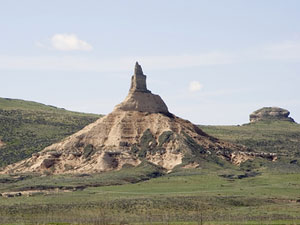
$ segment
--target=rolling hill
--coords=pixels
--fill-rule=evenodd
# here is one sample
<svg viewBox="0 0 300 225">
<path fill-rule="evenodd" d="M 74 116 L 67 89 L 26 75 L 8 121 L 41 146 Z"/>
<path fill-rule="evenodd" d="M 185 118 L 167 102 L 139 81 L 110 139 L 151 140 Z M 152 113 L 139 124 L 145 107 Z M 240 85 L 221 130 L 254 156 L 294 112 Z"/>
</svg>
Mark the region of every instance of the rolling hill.
<svg viewBox="0 0 300 225">
<path fill-rule="evenodd" d="M 34 102 L 15 99 L 4 98 L 0 98 L 0 167 L 13 163 L 28 157 L 33 153 L 40 151 L 47 146 L 64 138 L 83 128 L 85 126 L 93 122 L 100 117 L 99 115 L 74 112 L 52 106 Z"/>
</svg>

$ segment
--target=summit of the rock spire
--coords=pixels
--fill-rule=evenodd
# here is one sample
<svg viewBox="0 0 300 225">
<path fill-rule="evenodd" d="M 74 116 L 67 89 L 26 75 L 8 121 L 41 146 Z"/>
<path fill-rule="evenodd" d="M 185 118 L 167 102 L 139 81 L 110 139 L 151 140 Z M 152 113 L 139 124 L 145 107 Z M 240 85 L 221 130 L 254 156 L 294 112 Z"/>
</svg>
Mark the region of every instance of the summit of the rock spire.
<svg viewBox="0 0 300 225">
<path fill-rule="evenodd" d="M 131 85 L 129 93 L 125 100 L 120 104 L 115 107 L 115 110 L 130 111 L 134 111 L 154 113 L 169 113 L 168 109 L 166 105 L 159 95 L 152 94 L 150 90 L 147 89 L 146 80 L 146 75 L 143 74 L 142 67 L 136 61 L 134 72 L 134 74 L 131 79 Z"/>
<path fill-rule="evenodd" d="M 131 79 L 131 85 L 130 92 L 141 92 L 152 93 L 147 89 L 146 80 L 146 75 L 143 74 L 142 67 L 136 61 L 134 72 L 134 74 Z"/>
<path fill-rule="evenodd" d="M 143 72 L 142 68 L 137 61 L 135 65 L 134 75 L 144 75 Z"/>
</svg>

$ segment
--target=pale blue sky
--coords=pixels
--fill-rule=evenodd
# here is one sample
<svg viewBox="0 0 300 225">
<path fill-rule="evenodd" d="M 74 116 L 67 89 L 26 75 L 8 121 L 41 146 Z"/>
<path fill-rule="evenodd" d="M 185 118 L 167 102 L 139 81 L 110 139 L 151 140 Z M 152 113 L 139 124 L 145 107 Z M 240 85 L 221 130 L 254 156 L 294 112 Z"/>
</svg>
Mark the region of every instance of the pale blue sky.
<svg viewBox="0 0 300 225">
<path fill-rule="evenodd" d="M 135 61 L 139 61 L 148 77 L 148 87 L 152 92 L 160 95 L 174 114 L 198 124 L 239 124 L 246 123 L 251 112 L 263 106 L 276 106 L 285 108 L 291 111 L 291 116 L 300 123 L 300 0 L 205 0 L 153 0 L 149 1 L 125 0 L 94 1 L 64 0 L 27 0 L 23 1 L 11 0 L 0 0 L 0 76 L 1 80 L 0 97 L 19 98 L 53 105 L 71 110 L 107 114 L 126 97 Z"/>
</svg>

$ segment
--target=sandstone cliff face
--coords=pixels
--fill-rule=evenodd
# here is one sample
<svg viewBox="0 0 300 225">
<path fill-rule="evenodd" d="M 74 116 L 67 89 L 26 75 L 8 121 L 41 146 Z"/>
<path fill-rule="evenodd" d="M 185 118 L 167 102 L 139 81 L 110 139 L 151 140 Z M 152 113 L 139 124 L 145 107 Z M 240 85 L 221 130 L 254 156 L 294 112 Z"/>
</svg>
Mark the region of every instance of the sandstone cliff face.
<svg viewBox="0 0 300 225">
<path fill-rule="evenodd" d="M 250 122 L 265 121 L 270 121 L 270 120 L 274 121 L 279 120 L 286 121 L 295 122 L 290 116 L 289 118 L 290 113 L 288 110 L 276 107 L 264 107 L 250 114 Z"/>
<path fill-rule="evenodd" d="M 162 113 L 169 114 L 168 109 L 166 105 L 163 101 L 160 96 L 152 94 L 153 93 L 137 92 L 130 92 L 124 101 L 120 104 L 116 106 L 114 110 L 117 111 L 117 110 L 122 111 L 135 111 L 153 113 Z"/>
<path fill-rule="evenodd" d="M 146 76 L 144 75 L 140 66 L 136 63 L 135 72 L 132 78 L 131 88 L 125 101 L 115 107 L 114 111 L 106 116 L 101 118 L 78 132 L 58 143 L 54 144 L 35 154 L 30 158 L 4 168 L 1 173 L 22 173 L 27 172 L 50 173 L 56 174 L 63 173 L 95 173 L 121 169 L 124 165 L 137 166 L 144 160 L 151 162 L 164 168 L 169 171 L 178 165 L 185 163 L 186 168 L 197 166 L 196 157 L 208 157 L 212 155 L 225 159 L 237 165 L 244 161 L 258 157 L 265 157 L 244 147 L 221 141 L 206 134 L 196 126 L 188 121 L 179 118 L 170 113 L 166 105 L 160 97 L 151 93 L 147 88 L 146 83 Z M 268 155 L 272 161 L 274 156 Z"/>
</svg>

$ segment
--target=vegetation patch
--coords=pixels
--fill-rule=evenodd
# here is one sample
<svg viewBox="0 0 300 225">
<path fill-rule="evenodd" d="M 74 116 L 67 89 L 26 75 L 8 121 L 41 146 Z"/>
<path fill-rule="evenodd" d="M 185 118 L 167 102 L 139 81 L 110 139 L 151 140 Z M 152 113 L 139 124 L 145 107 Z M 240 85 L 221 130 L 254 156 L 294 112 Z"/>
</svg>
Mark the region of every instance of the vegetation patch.
<svg viewBox="0 0 300 225">
<path fill-rule="evenodd" d="M 85 158 L 90 158 L 95 152 L 94 146 L 92 144 L 88 144 L 84 149 L 84 150 L 83 154 Z"/>
<path fill-rule="evenodd" d="M 65 163 L 64 167 L 66 171 L 73 170 L 74 168 L 72 165 L 66 164 Z"/>
<path fill-rule="evenodd" d="M 159 145 L 157 146 L 162 147 L 163 144 L 168 143 L 171 139 L 172 141 L 173 135 L 174 133 L 171 131 L 166 131 L 164 132 L 160 135 L 158 140 L 159 144 Z"/>
<path fill-rule="evenodd" d="M 260 172 L 250 171 L 251 172 L 247 172 L 243 174 L 223 174 L 218 176 L 229 179 L 242 179 L 246 178 L 255 177 L 259 175 L 261 175 L 261 173 Z"/>
<path fill-rule="evenodd" d="M 184 132 L 182 132 L 182 134 L 184 137 L 185 144 L 190 148 L 188 149 L 191 149 L 193 154 L 197 155 L 196 156 L 200 154 L 205 154 L 206 152 L 206 150 L 201 146 L 194 141 L 194 139 Z"/>
<path fill-rule="evenodd" d="M 114 171 L 102 173 L 88 174 L 73 174 L 51 175 L 47 176 L 36 174 L 25 174 L 20 176 L 10 175 L 0 175 L 0 179 L 1 183 L 0 188 L 0 192 L 13 191 L 35 190 L 39 190 L 56 189 L 54 188 L 71 190 L 75 189 L 83 189 L 88 187 L 92 187 L 112 185 L 119 185 L 129 183 L 135 183 L 151 179 L 157 177 L 164 175 L 164 170 L 160 167 L 146 161 L 144 161 L 136 167 L 126 166 L 126 165 L 119 171 Z"/>
<path fill-rule="evenodd" d="M 143 135 L 140 140 L 140 143 L 141 147 L 146 149 L 147 148 L 152 148 L 156 147 L 157 144 L 155 139 L 153 135 L 150 130 L 151 129 L 147 129 L 143 134 Z"/>
<path fill-rule="evenodd" d="M 157 144 L 157 143 L 153 135 L 150 130 L 151 129 L 147 129 L 143 134 L 140 140 L 139 146 L 140 144 L 140 150 L 138 154 L 139 157 L 141 158 L 145 158 L 147 154 L 147 152 L 152 150 L 156 148 Z"/>
</svg>

